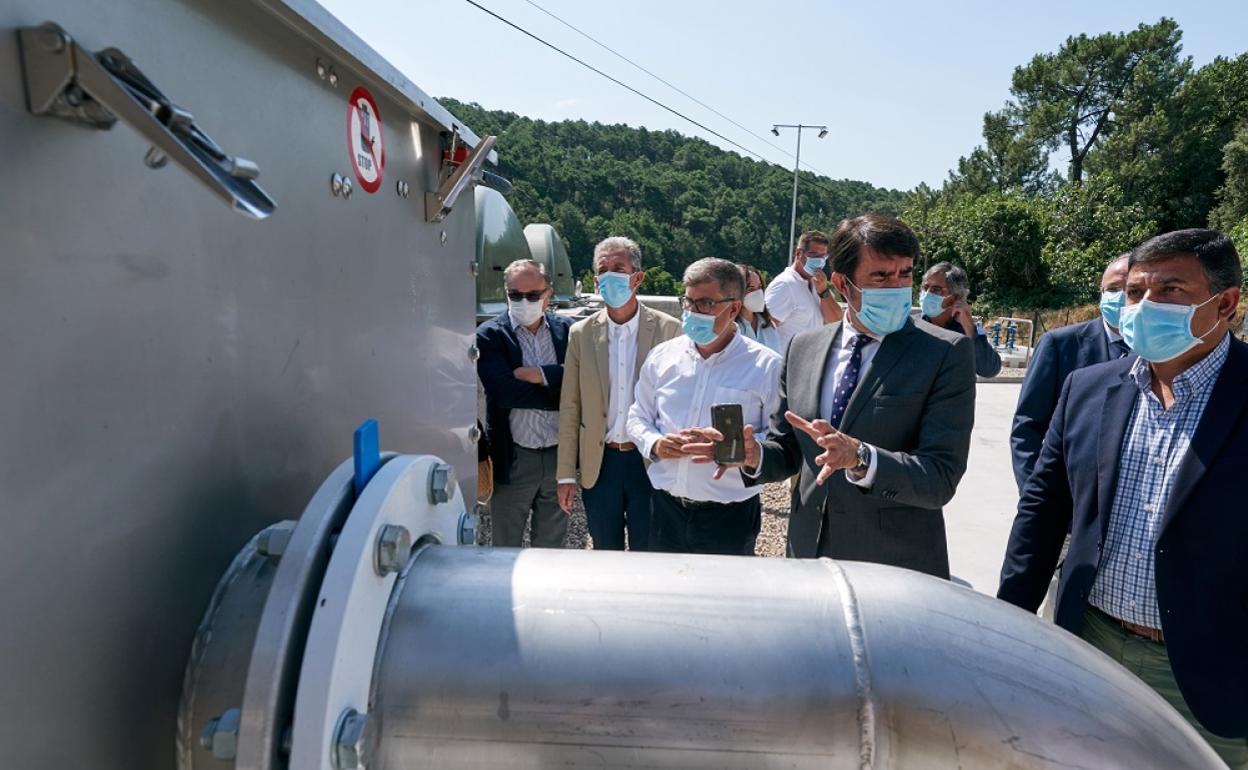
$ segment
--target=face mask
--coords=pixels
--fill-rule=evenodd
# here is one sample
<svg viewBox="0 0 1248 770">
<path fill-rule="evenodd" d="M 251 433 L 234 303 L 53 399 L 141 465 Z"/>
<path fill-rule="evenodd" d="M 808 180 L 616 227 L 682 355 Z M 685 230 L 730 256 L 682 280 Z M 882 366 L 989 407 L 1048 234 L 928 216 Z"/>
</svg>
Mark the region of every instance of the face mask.
<svg viewBox="0 0 1248 770">
<path fill-rule="evenodd" d="M 1221 296 L 1216 294 L 1204 302 L 1194 305 L 1160 303 L 1145 299 L 1138 304 L 1123 306 L 1119 315 L 1121 333 L 1126 344 L 1140 357 L 1155 363 L 1162 363 L 1176 358 L 1199 344 L 1212 328 L 1198 337 L 1191 332 L 1191 321 L 1197 309 Z"/>
<path fill-rule="evenodd" d="M 540 319 L 543 314 L 543 302 L 526 300 L 514 301 L 508 300 L 508 311 L 514 325 L 527 327 Z"/>
<path fill-rule="evenodd" d="M 765 308 L 765 293 L 761 290 L 756 290 L 747 293 L 743 299 L 743 303 L 746 309 L 754 313 L 761 313 Z"/>
<path fill-rule="evenodd" d="M 860 302 L 861 308 L 854 310 L 854 315 L 868 331 L 882 337 L 901 329 L 908 318 L 912 299 L 911 287 L 861 289 L 846 279 L 848 284 L 859 290 L 861 297 Z"/>
<path fill-rule="evenodd" d="M 628 303 L 632 296 L 632 289 L 630 285 L 630 276 L 622 273 L 608 272 L 598 276 L 598 291 L 607 305 L 613 308 L 619 308 Z"/>
<path fill-rule="evenodd" d="M 927 291 L 922 291 L 920 297 L 920 304 L 922 315 L 930 319 L 939 315 L 943 310 L 943 297 L 931 293 Z"/>
<path fill-rule="evenodd" d="M 1117 291 L 1104 291 L 1101 296 L 1100 303 L 1100 311 L 1105 322 L 1111 327 L 1118 328 L 1120 320 L 1120 313 L 1125 303 L 1125 293 L 1121 290 Z"/>
<path fill-rule="evenodd" d="M 826 264 L 826 257 L 820 256 L 807 256 L 805 260 L 805 268 L 808 273 L 812 273 L 823 269 Z"/>
<path fill-rule="evenodd" d="M 694 343 L 705 346 L 715 341 L 719 335 L 715 332 L 714 328 L 717 316 L 684 311 L 682 315 L 682 326 L 685 333 Z"/>
</svg>

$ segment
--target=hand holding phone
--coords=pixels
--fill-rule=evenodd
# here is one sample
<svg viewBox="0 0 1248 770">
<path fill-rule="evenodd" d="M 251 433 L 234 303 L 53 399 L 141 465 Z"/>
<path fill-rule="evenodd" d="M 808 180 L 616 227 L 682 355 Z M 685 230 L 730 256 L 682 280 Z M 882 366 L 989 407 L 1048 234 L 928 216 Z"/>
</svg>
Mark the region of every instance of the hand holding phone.
<svg viewBox="0 0 1248 770">
<path fill-rule="evenodd" d="M 734 403 L 732 404 L 716 404 L 711 406 L 712 427 L 722 435 L 723 439 L 714 444 L 714 461 L 722 465 L 742 464 L 745 459 L 745 445 L 743 431 L 744 423 L 742 405 Z"/>
</svg>

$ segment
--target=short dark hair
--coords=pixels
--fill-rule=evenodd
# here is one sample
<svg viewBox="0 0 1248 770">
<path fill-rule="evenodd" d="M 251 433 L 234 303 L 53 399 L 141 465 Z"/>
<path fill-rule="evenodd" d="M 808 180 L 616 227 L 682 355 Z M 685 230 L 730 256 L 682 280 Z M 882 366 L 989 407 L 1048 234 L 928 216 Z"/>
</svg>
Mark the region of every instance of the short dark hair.
<svg viewBox="0 0 1248 770">
<path fill-rule="evenodd" d="M 1165 233 L 1146 240 L 1131 252 L 1128 261 L 1128 270 L 1138 264 L 1160 261 L 1180 256 L 1196 256 L 1212 290 L 1216 294 L 1229 288 L 1241 286 L 1243 273 L 1239 256 L 1231 239 L 1226 235 L 1214 230 L 1198 228 L 1192 228 Z"/>
<path fill-rule="evenodd" d="M 829 245 L 829 236 L 820 230 L 810 230 L 802 233 L 799 237 L 797 243 L 796 248 L 804 252 L 806 251 L 810 243 L 814 243 L 821 244 L 825 246 Z"/>
<path fill-rule="evenodd" d="M 849 219 L 842 220 L 830 238 L 829 255 L 833 271 L 852 277 L 860 258 L 861 248 L 865 245 L 882 255 L 893 257 L 906 257 L 917 260 L 920 255 L 918 239 L 911 229 L 902 221 L 890 215 L 877 213 L 872 213 Z"/>
</svg>

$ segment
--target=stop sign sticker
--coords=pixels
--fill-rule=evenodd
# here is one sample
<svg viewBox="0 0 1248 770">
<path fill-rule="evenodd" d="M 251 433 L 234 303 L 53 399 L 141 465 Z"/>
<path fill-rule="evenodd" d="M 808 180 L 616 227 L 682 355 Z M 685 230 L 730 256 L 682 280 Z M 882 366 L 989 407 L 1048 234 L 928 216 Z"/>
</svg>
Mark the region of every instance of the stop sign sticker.
<svg viewBox="0 0 1248 770">
<path fill-rule="evenodd" d="M 355 175 L 361 187 L 368 193 L 374 193 L 380 188 L 385 165 L 384 144 L 380 115 L 376 102 L 368 90 L 362 87 L 356 87 L 350 96 L 348 114 L 348 146 Z"/>
</svg>

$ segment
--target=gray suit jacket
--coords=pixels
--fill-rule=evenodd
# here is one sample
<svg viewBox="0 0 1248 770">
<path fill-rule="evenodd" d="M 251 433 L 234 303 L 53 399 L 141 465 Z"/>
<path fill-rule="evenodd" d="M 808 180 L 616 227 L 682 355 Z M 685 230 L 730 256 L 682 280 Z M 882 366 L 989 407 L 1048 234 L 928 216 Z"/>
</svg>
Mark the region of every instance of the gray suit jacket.
<svg viewBox="0 0 1248 770">
<path fill-rule="evenodd" d="M 951 499 L 965 470 L 974 418 L 975 373 L 972 341 L 961 333 L 944 330 L 923 321 L 908 321 L 902 329 L 885 337 L 849 400 L 840 430 L 876 447 L 877 472 L 871 490 L 850 484 L 839 471 L 820 487 L 814 483 L 820 467 L 813 462 L 823 450 L 783 418 L 788 409 L 807 419 L 819 418 L 821 386 L 841 324 L 832 324 L 797 335 L 788 348 L 780 382 L 780 403 L 772 420 L 770 437 L 762 442 L 763 464 L 759 482 L 779 481 L 800 472 L 799 484 L 794 488 L 788 535 L 789 556 L 808 558 L 819 556 L 896 565 L 948 578 L 949 568 L 942 507 Z"/>
</svg>

